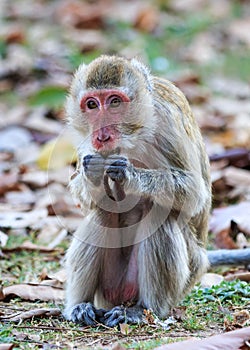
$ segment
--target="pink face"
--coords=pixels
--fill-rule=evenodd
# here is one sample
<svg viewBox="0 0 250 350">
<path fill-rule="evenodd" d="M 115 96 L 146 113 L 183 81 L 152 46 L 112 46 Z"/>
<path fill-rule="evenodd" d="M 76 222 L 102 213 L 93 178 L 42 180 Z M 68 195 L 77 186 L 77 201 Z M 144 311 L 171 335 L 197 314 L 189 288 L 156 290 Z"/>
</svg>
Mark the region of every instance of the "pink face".
<svg viewBox="0 0 250 350">
<path fill-rule="evenodd" d="M 112 89 L 104 89 L 106 90 L 101 90 L 90 92 L 83 96 L 80 105 L 89 123 L 93 127 L 92 140 L 92 146 L 98 151 L 109 151 L 114 149 L 117 145 L 120 135 L 117 125 L 122 122 L 122 118 L 127 110 L 127 106 L 130 101 L 129 97 L 120 91 Z"/>
</svg>

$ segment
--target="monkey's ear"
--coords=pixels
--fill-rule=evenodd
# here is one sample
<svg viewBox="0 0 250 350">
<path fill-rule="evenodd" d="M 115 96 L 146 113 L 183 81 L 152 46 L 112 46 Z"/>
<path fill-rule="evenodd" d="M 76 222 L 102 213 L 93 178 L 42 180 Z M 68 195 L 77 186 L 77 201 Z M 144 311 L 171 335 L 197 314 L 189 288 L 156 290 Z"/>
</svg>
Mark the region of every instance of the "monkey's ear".
<svg viewBox="0 0 250 350">
<path fill-rule="evenodd" d="M 130 61 L 132 66 L 142 73 L 146 81 L 147 89 L 151 92 L 153 90 L 150 75 L 150 71 L 148 67 L 143 64 L 143 63 L 138 60 L 134 58 Z"/>
</svg>

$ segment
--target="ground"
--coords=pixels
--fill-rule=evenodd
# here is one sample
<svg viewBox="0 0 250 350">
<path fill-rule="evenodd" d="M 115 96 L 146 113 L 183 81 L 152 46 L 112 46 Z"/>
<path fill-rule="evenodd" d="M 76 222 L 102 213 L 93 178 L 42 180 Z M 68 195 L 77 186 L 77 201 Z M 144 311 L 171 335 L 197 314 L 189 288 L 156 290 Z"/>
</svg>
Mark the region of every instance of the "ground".
<svg viewBox="0 0 250 350">
<path fill-rule="evenodd" d="M 213 187 L 213 203 L 207 249 L 236 249 L 249 247 L 250 225 L 250 184 L 249 180 L 250 160 L 250 80 L 250 7 L 248 1 L 238 0 L 229 2 L 225 0 L 159 1 L 113 1 L 41 0 L 34 2 L 30 0 L 0 1 L 0 161 L 0 238 L 1 246 L 0 343 L 10 343 L 22 349 L 51 348 L 67 349 L 72 348 L 109 348 L 118 343 L 132 349 L 152 349 L 163 343 L 169 343 L 189 338 L 204 338 L 218 333 L 241 328 L 249 325 L 250 289 L 250 276 L 247 266 L 220 266 L 210 270 L 215 274 L 209 287 L 197 286 L 185 300 L 172 311 L 172 317 L 163 323 L 145 309 L 146 324 L 142 326 L 121 326 L 116 329 L 81 327 L 65 321 L 60 314 L 63 307 L 63 287 L 66 277 L 63 267 L 63 259 L 71 238 L 82 217 L 67 188 L 70 175 L 74 172 L 76 158 L 71 138 L 67 130 L 63 106 L 73 72 L 80 63 L 88 63 L 102 53 L 123 55 L 129 58 L 137 56 L 149 65 L 153 73 L 173 81 L 187 96 L 202 133 L 211 164 L 211 171 Z"/>
</svg>

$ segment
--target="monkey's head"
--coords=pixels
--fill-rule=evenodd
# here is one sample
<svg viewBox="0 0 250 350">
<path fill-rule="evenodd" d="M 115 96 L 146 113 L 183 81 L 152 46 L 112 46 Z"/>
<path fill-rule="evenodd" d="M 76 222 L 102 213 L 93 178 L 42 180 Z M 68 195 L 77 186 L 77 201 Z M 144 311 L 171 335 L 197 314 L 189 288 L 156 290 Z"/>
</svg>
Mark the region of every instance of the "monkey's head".
<svg viewBox="0 0 250 350">
<path fill-rule="evenodd" d="M 153 133 L 155 125 L 152 97 L 152 86 L 151 77 L 148 70 L 145 66 L 135 59 L 129 60 L 120 57 L 110 56 L 101 56 L 88 65 L 81 65 L 76 72 L 71 87 L 66 106 L 66 111 L 69 122 L 81 135 L 84 146 L 93 151 L 103 153 L 108 153 L 113 152 L 118 148 L 123 150 L 130 149 L 138 145 L 138 140 L 150 138 Z"/>
</svg>

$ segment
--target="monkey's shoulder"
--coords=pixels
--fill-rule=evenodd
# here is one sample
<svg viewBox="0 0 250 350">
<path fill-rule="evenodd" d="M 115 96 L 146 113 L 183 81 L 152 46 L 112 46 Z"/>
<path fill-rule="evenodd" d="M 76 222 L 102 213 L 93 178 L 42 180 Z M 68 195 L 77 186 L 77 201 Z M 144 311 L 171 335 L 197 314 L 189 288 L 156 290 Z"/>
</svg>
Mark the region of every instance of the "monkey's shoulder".
<svg viewBox="0 0 250 350">
<path fill-rule="evenodd" d="M 180 108 L 185 109 L 190 110 L 189 104 L 185 96 L 181 90 L 170 81 L 166 79 L 154 76 L 153 75 L 153 80 L 152 78 L 154 88 L 153 90 L 156 97 L 157 98 L 158 96 L 166 102 L 178 105 Z"/>
<path fill-rule="evenodd" d="M 183 92 L 170 81 L 166 79 L 158 77 L 153 76 L 152 82 L 154 87 L 153 91 L 154 97 L 154 101 L 156 101 L 155 107 L 164 120 L 166 118 L 170 119 L 175 122 L 176 126 L 180 128 L 180 125 L 184 126 L 185 129 L 188 135 L 194 138 L 199 137 L 200 132 L 196 121 L 193 115 L 192 111 L 188 102 Z"/>
</svg>

